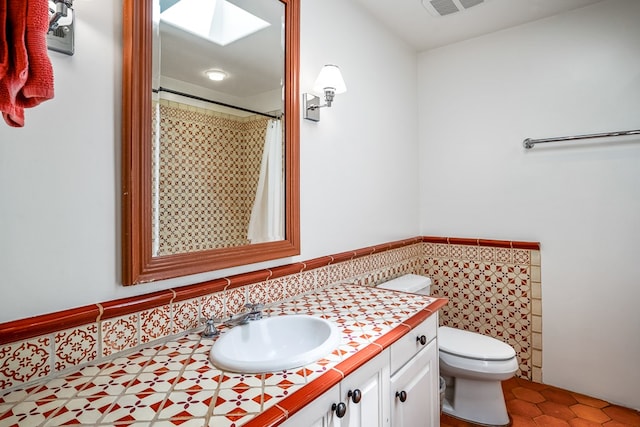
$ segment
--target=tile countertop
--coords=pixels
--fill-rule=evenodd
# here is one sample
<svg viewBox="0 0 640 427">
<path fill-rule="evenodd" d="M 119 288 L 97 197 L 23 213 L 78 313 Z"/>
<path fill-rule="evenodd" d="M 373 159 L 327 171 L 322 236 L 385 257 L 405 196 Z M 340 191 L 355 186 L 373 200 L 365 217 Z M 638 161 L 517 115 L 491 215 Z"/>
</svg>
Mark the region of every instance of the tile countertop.
<svg viewBox="0 0 640 427">
<path fill-rule="evenodd" d="M 221 427 L 277 425 L 329 388 L 394 342 L 443 306 L 447 300 L 350 284 L 340 284 L 321 289 L 272 306 L 263 311 L 266 316 L 290 314 L 310 314 L 336 322 L 343 332 L 342 344 L 326 358 L 294 370 L 260 374 L 240 374 L 220 371 L 213 366 L 208 358 L 213 339 L 202 338 L 198 333 L 189 333 L 136 351 L 96 365 L 89 365 L 69 374 L 5 394 L 0 396 L 0 426 L 52 426 L 75 425 L 108 426 L 208 426 Z"/>
</svg>

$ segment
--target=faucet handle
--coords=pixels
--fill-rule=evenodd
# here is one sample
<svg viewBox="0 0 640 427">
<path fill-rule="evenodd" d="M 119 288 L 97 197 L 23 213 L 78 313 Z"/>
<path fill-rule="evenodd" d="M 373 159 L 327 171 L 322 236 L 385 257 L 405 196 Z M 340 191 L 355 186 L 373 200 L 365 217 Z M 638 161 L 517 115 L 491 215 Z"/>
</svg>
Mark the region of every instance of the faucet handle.
<svg viewBox="0 0 640 427">
<path fill-rule="evenodd" d="M 248 316 L 248 320 L 260 320 L 263 316 L 262 311 L 264 307 L 264 304 L 260 303 L 249 303 L 245 304 L 245 306 L 249 311 Z"/>
<path fill-rule="evenodd" d="M 220 323 L 221 319 L 216 318 L 212 316 L 208 318 L 200 318 L 200 323 L 206 326 L 205 327 L 201 334 L 204 337 L 210 338 L 219 335 L 219 332 L 214 323 Z"/>
</svg>

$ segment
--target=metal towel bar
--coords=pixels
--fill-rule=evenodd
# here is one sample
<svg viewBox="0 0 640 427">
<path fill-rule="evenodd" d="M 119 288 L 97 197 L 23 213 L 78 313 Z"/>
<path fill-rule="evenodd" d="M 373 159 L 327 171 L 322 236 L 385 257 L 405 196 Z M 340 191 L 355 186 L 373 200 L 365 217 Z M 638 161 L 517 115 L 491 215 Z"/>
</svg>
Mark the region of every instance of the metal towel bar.
<svg viewBox="0 0 640 427">
<path fill-rule="evenodd" d="M 640 129 L 634 130 L 603 133 L 571 136 L 550 138 L 542 139 L 532 139 L 528 138 L 523 141 L 523 146 L 527 149 L 531 149 L 536 144 L 560 141 L 566 141 L 584 139 L 600 138 L 609 137 L 621 136 L 634 135 L 640 135 Z"/>
</svg>

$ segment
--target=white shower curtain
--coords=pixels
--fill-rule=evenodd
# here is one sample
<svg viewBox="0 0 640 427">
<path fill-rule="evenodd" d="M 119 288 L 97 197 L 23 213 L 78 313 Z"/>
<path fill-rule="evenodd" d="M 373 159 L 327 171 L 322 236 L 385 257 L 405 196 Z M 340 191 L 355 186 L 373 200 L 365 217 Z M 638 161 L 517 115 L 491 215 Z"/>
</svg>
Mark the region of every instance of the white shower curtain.
<svg viewBox="0 0 640 427">
<path fill-rule="evenodd" d="M 280 120 L 268 120 L 265 142 L 257 190 L 248 228 L 248 238 L 251 243 L 256 243 L 280 240 L 284 239 L 284 214 L 283 157 L 282 128 Z"/>
</svg>

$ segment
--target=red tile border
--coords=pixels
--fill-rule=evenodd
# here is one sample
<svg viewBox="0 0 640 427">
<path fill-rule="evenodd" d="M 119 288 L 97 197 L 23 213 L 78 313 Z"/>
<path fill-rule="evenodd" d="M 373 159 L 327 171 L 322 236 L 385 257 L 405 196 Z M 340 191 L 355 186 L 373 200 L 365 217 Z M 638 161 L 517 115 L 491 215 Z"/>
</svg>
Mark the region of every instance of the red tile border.
<svg viewBox="0 0 640 427">
<path fill-rule="evenodd" d="M 299 273 L 303 271 L 305 266 L 303 262 L 297 262 L 299 263 L 290 264 L 276 267 L 268 269 L 272 272 L 272 276 L 268 279 L 274 279 L 290 275 Z"/>
<path fill-rule="evenodd" d="M 526 242 L 512 241 L 511 244 L 512 244 L 512 248 L 517 249 L 536 250 L 540 250 L 540 243 L 538 242 Z"/>
<path fill-rule="evenodd" d="M 247 423 L 243 424 L 243 427 L 266 427 L 275 426 L 280 424 L 286 420 L 287 414 L 285 410 L 279 407 L 279 404 L 269 408 L 262 412 L 254 418 L 250 419 Z"/>
<path fill-rule="evenodd" d="M 429 243 L 444 244 L 448 244 L 448 238 L 444 237 L 429 236 L 425 236 L 423 237 L 422 238 L 422 242 Z"/>
<path fill-rule="evenodd" d="M 99 304 L 104 309 L 98 320 L 103 320 L 112 318 L 168 304 L 174 299 L 174 291 L 170 290 L 164 290 L 162 291 L 110 301 Z"/>
<path fill-rule="evenodd" d="M 0 324 L 0 345 L 11 343 L 62 330 L 95 322 L 97 321 L 100 315 L 100 307 L 97 305 L 89 305 L 58 312 L 12 321 Z"/>
<path fill-rule="evenodd" d="M 278 406 L 284 409 L 290 417 L 296 413 L 308 404 L 320 396 L 342 380 L 342 375 L 337 371 L 331 370 L 326 372 L 319 377 L 304 386 L 291 395 L 285 398 L 278 403 Z M 247 424 L 247 426 L 261 426 L 264 424 Z"/>
<path fill-rule="evenodd" d="M 466 238 L 450 237 L 422 236 L 421 241 L 426 243 L 447 244 L 475 246 L 482 246 L 504 248 L 524 249 L 531 250 L 540 250 L 540 242 L 534 242 L 512 241 L 502 240 L 480 239 Z"/>
<path fill-rule="evenodd" d="M 383 351 L 382 346 L 371 344 L 361 349 L 356 353 L 339 363 L 333 368 L 341 373 L 344 378 L 372 359 Z"/>
<path fill-rule="evenodd" d="M 325 256 L 306 261 L 303 262 L 304 266 L 305 266 L 303 271 L 307 271 L 327 266 L 327 265 L 331 264 L 333 260 L 331 256 Z"/>
<path fill-rule="evenodd" d="M 401 324 L 385 334 L 380 337 L 373 342 L 378 345 L 379 345 L 384 349 L 390 346 L 395 342 L 399 340 L 401 337 L 410 332 L 411 328 L 407 325 Z"/>
<path fill-rule="evenodd" d="M 460 245 L 475 246 L 479 246 L 479 240 L 477 239 L 461 238 L 449 238 L 447 239 L 449 244 Z"/>
<path fill-rule="evenodd" d="M 355 251 L 347 251 L 349 252 L 345 252 L 332 255 L 332 263 L 330 264 L 335 264 L 351 260 L 355 257 Z"/>
<path fill-rule="evenodd" d="M 259 270 L 242 274 L 240 274 L 228 277 L 229 284 L 226 286 L 225 290 L 231 289 L 265 281 L 272 278 L 273 272 L 268 269 L 262 269 L 264 270 Z"/>
<path fill-rule="evenodd" d="M 355 251 L 354 252 L 354 258 L 355 258 L 372 255 L 376 250 L 376 246 L 372 246 L 370 247 L 362 248 Z"/>
<path fill-rule="evenodd" d="M 182 301 L 195 298 L 224 290 L 229 285 L 229 280 L 225 278 L 221 278 L 189 286 L 182 287 L 174 289 L 175 295 L 173 302 Z"/>
</svg>

